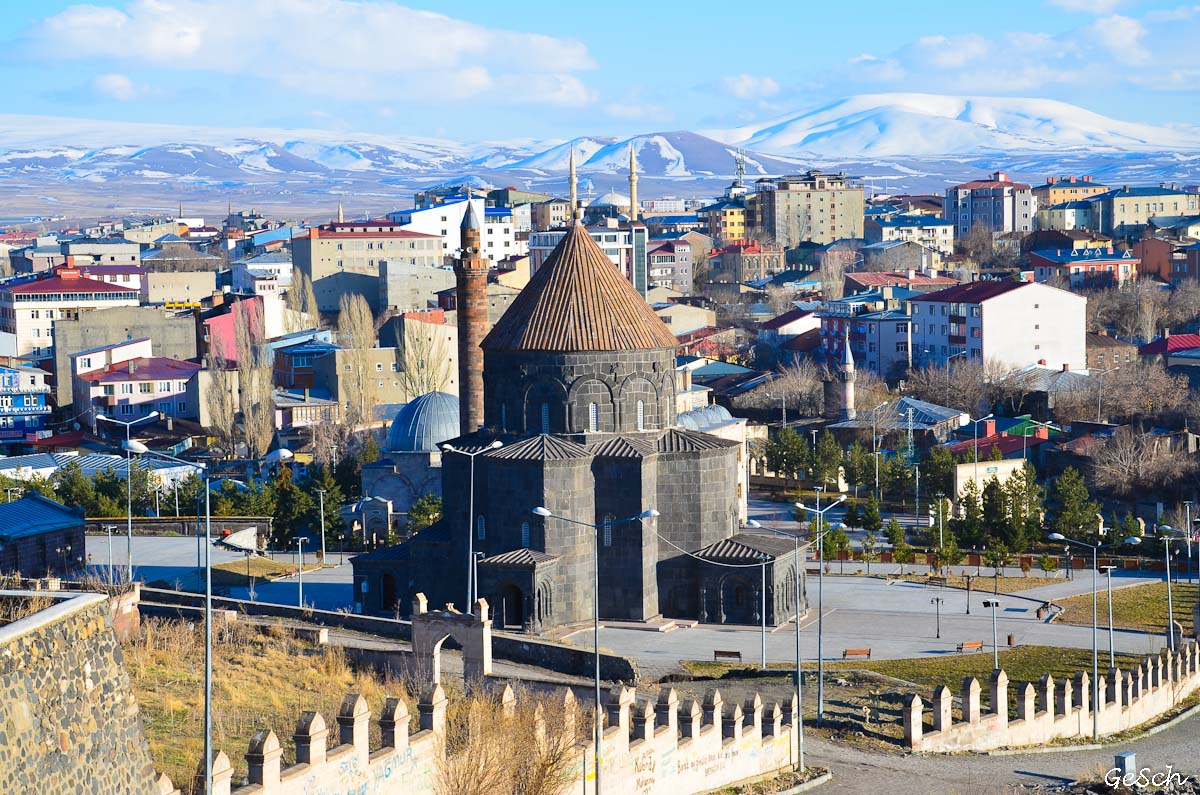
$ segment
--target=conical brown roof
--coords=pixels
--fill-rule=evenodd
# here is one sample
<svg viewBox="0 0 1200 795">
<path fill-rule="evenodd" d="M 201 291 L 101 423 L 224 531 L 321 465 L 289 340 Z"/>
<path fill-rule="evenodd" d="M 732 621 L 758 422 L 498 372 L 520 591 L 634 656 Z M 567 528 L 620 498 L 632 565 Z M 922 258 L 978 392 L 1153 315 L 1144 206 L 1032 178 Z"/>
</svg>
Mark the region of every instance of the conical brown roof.
<svg viewBox="0 0 1200 795">
<path fill-rule="evenodd" d="M 573 352 L 674 348 L 678 341 L 633 286 L 612 263 L 582 225 L 574 224 L 484 340 L 481 346 L 486 350 Z"/>
</svg>

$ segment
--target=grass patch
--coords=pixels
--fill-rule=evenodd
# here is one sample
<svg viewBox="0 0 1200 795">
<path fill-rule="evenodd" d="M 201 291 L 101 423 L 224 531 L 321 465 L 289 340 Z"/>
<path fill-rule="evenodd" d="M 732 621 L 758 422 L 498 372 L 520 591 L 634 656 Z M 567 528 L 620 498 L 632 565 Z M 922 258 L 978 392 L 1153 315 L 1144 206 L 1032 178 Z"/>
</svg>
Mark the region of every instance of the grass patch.
<svg viewBox="0 0 1200 795">
<path fill-rule="evenodd" d="M 262 556 L 251 556 L 245 560 L 233 561 L 212 566 L 212 584 L 217 587 L 246 586 L 250 585 L 252 580 L 270 579 L 297 574 L 297 566 L 292 563 L 278 561 Z M 309 563 L 304 566 L 304 572 L 321 570 L 321 564 Z"/>
<path fill-rule="evenodd" d="M 305 710 L 319 710 L 331 727 L 345 693 L 361 693 L 377 716 L 387 695 L 408 696 L 401 683 L 352 670 L 340 648 L 320 646 L 298 639 L 283 629 L 265 632 L 238 624 L 214 625 L 213 688 L 213 724 L 214 748 L 225 751 L 235 768 L 235 781 L 246 774 L 244 754 L 253 732 L 262 726 L 275 730 L 288 758 L 294 758 L 292 735 L 298 716 Z M 185 794 L 204 782 L 195 777 L 203 756 L 203 628 L 182 622 L 146 620 L 140 635 L 124 645 L 123 650 L 156 769 L 167 774 Z M 372 723 L 372 747 L 379 746 L 378 726 Z M 417 714 L 410 698 L 410 714 Z M 330 741 L 337 742 L 335 727 Z"/>
<path fill-rule="evenodd" d="M 1028 577 L 995 577 L 984 575 L 971 577 L 972 591 L 982 593 L 1014 593 L 1043 586 L 1062 582 L 1062 580 L 1049 577 L 1032 576 Z M 967 579 L 961 575 L 946 576 L 948 587 L 965 589 L 967 585 Z M 898 579 L 909 582 L 925 583 L 928 579 L 927 575 L 907 574 L 902 577 L 892 576 L 888 579 Z"/>
<path fill-rule="evenodd" d="M 1164 581 L 1114 589 L 1112 594 L 1114 627 L 1165 634 L 1167 625 L 1167 585 Z M 1192 626 L 1192 617 L 1197 599 L 1197 584 L 1175 582 L 1171 587 L 1175 621 L 1179 622 L 1186 631 Z M 1054 600 L 1065 609 L 1057 620 L 1068 624 L 1092 625 L 1092 598 L 1090 593 L 1083 595 Z M 1106 592 L 1102 590 L 1097 597 L 1097 619 L 1103 627 L 1107 626 L 1109 614 Z"/>
</svg>

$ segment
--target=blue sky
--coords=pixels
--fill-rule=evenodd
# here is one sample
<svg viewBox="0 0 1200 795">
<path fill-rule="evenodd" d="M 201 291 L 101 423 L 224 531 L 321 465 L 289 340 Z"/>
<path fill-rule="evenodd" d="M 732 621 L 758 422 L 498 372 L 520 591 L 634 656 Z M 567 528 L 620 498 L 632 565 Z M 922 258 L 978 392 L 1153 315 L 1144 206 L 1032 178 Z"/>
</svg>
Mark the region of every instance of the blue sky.
<svg viewBox="0 0 1200 795">
<path fill-rule="evenodd" d="M 905 91 L 1056 98 L 1122 119 L 1166 123 L 1200 123 L 1200 71 L 1193 53 L 1200 36 L 1200 6 L 1150 0 L 1012 0 L 1005 2 L 772 2 L 645 2 L 566 3 L 541 0 L 394 3 L 368 0 L 102 0 L 84 4 L 62 0 L 5 0 L 0 28 L 0 85 L 5 85 L 5 112 L 213 126 L 309 127 L 464 139 L 544 138 L 738 126 L 856 94 Z"/>
</svg>

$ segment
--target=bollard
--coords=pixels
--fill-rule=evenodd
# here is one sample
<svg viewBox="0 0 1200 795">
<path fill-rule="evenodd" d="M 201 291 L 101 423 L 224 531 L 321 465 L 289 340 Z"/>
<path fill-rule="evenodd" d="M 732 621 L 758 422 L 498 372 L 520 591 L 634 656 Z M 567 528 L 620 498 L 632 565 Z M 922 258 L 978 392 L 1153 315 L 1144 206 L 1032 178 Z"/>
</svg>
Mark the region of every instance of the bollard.
<svg viewBox="0 0 1200 795">
<path fill-rule="evenodd" d="M 1121 778 L 1125 779 L 1126 775 L 1131 777 L 1127 780 L 1135 780 L 1137 776 L 1136 754 L 1133 752 L 1124 752 L 1115 755 L 1115 766 Z"/>
<path fill-rule="evenodd" d="M 1011 633 L 1007 637 L 1009 647 L 1015 647 L 1015 634 Z"/>
</svg>

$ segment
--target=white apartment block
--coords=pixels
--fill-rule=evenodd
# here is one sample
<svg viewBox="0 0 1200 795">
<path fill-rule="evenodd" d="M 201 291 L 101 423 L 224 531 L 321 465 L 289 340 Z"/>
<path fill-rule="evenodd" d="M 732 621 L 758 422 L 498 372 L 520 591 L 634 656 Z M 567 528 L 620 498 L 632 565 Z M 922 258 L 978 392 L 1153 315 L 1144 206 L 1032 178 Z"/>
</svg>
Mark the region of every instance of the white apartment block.
<svg viewBox="0 0 1200 795">
<path fill-rule="evenodd" d="M 451 199 L 437 205 L 388 213 L 388 219 L 398 224 L 402 230 L 441 237 L 442 256 L 453 258 L 460 256 L 460 227 L 469 205 L 474 205 L 476 216 L 484 220 L 481 236 L 481 253 L 494 263 L 511 255 L 525 253 L 523 245 L 518 245 L 512 211 L 507 208 L 487 208 L 484 198 L 461 199 Z"/>
<path fill-rule="evenodd" d="M 919 296 L 909 301 L 911 324 L 911 355 L 916 365 L 932 364 L 943 366 L 953 358 L 979 363 L 995 363 L 1007 369 L 1016 369 L 1040 363 L 1050 367 L 1086 370 L 1086 297 L 1037 282 L 995 281 L 978 281 Z"/>
<path fill-rule="evenodd" d="M 692 288 L 693 262 L 691 246 L 685 239 L 671 241 L 651 242 L 649 253 L 649 283 L 651 287 L 666 287 L 690 294 Z"/>
<path fill-rule="evenodd" d="M 1033 231 L 1037 212 L 1037 203 L 1029 184 L 1012 182 L 1004 172 L 994 172 L 990 179 L 967 182 L 947 189 L 943 212 L 946 220 L 952 223 L 959 237 L 966 236 L 974 226 L 979 225 L 993 233 Z"/>
<path fill-rule="evenodd" d="M 86 277 L 76 268 L 62 265 L 51 272 L 10 280 L 0 285 L 0 330 L 14 335 L 16 356 L 48 356 L 54 352 L 53 327 L 56 319 L 78 319 L 80 314 L 91 310 L 118 307 L 135 307 L 139 305 L 139 290 Z"/>
<path fill-rule="evenodd" d="M 948 255 L 954 253 L 955 229 L 954 223 L 934 216 L 926 215 L 896 215 L 888 218 L 866 219 L 864 225 L 864 236 L 868 243 L 890 242 L 891 241 L 914 242 L 926 248 Z"/>
</svg>

